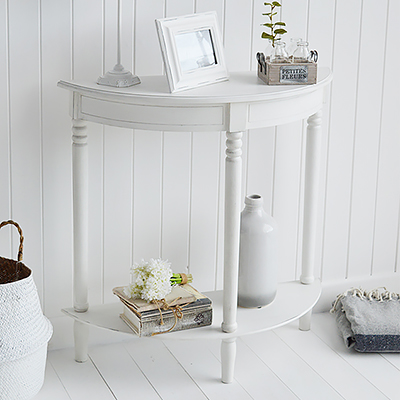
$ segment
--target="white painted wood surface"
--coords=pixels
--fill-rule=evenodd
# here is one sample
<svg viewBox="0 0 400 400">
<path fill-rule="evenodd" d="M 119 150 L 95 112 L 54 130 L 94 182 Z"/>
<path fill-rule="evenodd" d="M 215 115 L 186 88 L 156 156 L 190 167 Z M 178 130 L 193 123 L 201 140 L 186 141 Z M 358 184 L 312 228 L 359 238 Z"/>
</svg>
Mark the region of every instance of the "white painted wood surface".
<svg viewBox="0 0 400 400">
<path fill-rule="evenodd" d="M 221 323 L 225 320 L 224 305 L 224 297 L 222 291 L 210 292 L 205 292 L 211 299 L 213 303 L 213 321 L 211 325 L 197 329 L 178 331 L 164 336 L 158 335 L 152 339 L 168 340 L 221 339 L 253 334 L 259 332 L 273 329 L 305 316 L 301 327 L 304 331 L 309 329 L 310 319 L 308 313 L 316 303 L 320 295 L 321 285 L 318 280 L 306 286 L 298 281 L 279 283 L 277 296 L 273 303 L 260 309 L 251 309 L 238 307 L 234 320 L 237 329 L 230 332 L 221 332 Z M 62 310 L 69 316 L 85 324 L 118 332 L 134 334 L 118 315 L 122 312 L 122 306 L 118 300 L 108 304 L 93 306 L 86 313 L 76 312 L 72 307 Z"/>
<path fill-rule="evenodd" d="M 73 183 L 72 192 L 73 200 L 74 254 L 73 290 L 74 294 L 73 304 L 75 310 L 79 312 L 87 311 L 89 306 L 88 297 L 88 287 L 89 283 L 88 270 L 88 209 L 89 205 L 88 196 L 88 159 L 87 136 L 87 129 L 86 122 L 82 120 L 73 118 L 72 135 L 72 149 Z"/>
<path fill-rule="evenodd" d="M 310 116 L 307 120 L 306 155 L 305 166 L 304 213 L 303 231 L 302 244 L 303 242 L 302 263 L 302 271 L 300 279 L 303 284 L 311 284 L 314 280 L 314 271 L 316 235 L 316 231 L 318 208 L 318 195 L 319 171 L 322 134 L 321 130 L 322 120 L 322 110 Z"/>
<path fill-rule="evenodd" d="M 400 172 L 397 106 L 400 83 L 395 77 L 400 54 L 397 50 L 399 3 L 393 0 L 380 3 L 378 16 L 381 26 L 375 43 L 375 16 L 371 12 L 371 5 L 361 0 L 349 2 L 325 0 L 283 0 L 282 20 L 288 22 L 289 36 L 304 36 L 320 53 L 319 65 L 332 67 L 335 79 L 326 109 L 327 120 L 322 127 L 328 138 L 322 144 L 319 204 L 316 273 L 326 282 L 346 281 L 346 277 L 398 276 L 398 221 L 400 190 Z M 33 270 L 46 315 L 55 319 L 64 305 L 71 302 L 72 275 L 71 160 L 68 97 L 54 85 L 60 79 L 94 80 L 115 64 L 115 1 L 71 0 L 51 1 L 7 0 L 0 7 L 0 216 L 17 220 L 23 227 L 26 238 L 25 261 Z M 162 238 L 170 238 L 169 224 L 160 224 L 160 214 L 169 221 L 180 211 L 164 202 L 166 186 L 161 186 L 162 179 L 190 192 L 191 204 L 187 225 L 180 232 L 189 230 L 188 255 L 192 272 L 205 271 L 197 285 L 200 290 L 222 289 L 223 199 L 223 136 L 194 134 L 189 159 L 193 168 L 189 183 L 180 184 L 162 160 L 162 139 L 170 133 L 134 131 L 125 136 L 114 143 L 112 131 L 89 123 L 89 227 L 90 235 L 89 250 L 90 302 L 97 305 L 110 298 L 110 288 L 104 284 L 104 276 L 124 280 L 132 262 L 162 254 L 180 268 L 182 242 L 174 249 L 161 251 Z M 216 10 L 224 40 L 229 70 L 256 70 L 255 54 L 266 47 L 261 37 L 264 6 L 256 1 L 226 0 L 122 0 L 123 17 L 122 38 L 122 62 L 140 76 L 162 73 L 161 57 L 153 19 L 173 15 Z M 285 265 L 294 265 L 281 272 L 281 281 L 299 277 L 302 213 L 299 203 L 303 189 L 304 165 L 301 161 L 304 150 L 303 123 L 296 123 L 279 128 L 253 129 L 244 134 L 243 192 L 257 192 L 270 199 L 271 209 L 285 237 L 279 247 L 280 258 Z M 0 255 L 12 257 L 16 254 L 17 238 L 10 231 L 0 232 Z M 374 64 L 378 71 L 373 82 L 368 79 L 368 49 L 373 47 L 379 56 Z M 169 148 L 165 160 L 177 158 L 186 150 Z M 142 216 L 142 204 L 147 201 L 152 211 Z M 107 189 L 112 181 L 118 192 L 111 196 Z M 147 199 L 140 196 L 151 181 Z M 117 221 L 130 221 L 133 214 L 136 225 Z M 366 215 L 361 215 L 366 195 Z M 144 157 L 153 150 L 152 159 Z M 364 223 L 367 230 L 359 235 Z"/>
<path fill-rule="evenodd" d="M 90 360 L 85 364 L 76 364 L 73 360 L 73 349 L 50 351 L 48 359 L 44 386 L 34 400 L 61 399 L 81 400 L 95 394 L 100 399 L 114 398 L 120 400 L 131 399 L 134 392 L 137 397 L 148 399 L 176 399 L 187 398 L 188 393 L 193 399 L 220 399 L 241 400 L 245 399 L 302 400 L 350 400 L 354 398 L 395 400 L 398 396 L 398 383 L 400 376 L 399 354 L 363 354 L 347 349 L 337 331 L 334 319 L 329 313 L 315 314 L 310 332 L 299 332 L 295 323 L 275 330 L 237 339 L 237 350 L 235 378 L 230 385 L 223 385 L 216 379 L 221 367 L 219 341 L 168 341 L 141 339 L 141 346 L 137 346 L 137 340 L 95 346 L 90 349 Z"/>
</svg>

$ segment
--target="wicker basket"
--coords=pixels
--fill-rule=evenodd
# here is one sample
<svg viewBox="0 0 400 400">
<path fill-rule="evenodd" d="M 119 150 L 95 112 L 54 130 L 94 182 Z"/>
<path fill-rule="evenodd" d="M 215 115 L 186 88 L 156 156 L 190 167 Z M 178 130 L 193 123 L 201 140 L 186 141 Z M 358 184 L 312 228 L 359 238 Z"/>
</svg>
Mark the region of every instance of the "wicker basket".
<svg viewBox="0 0 400 400">
<path fill-rule="evenodd" d="M 47 346 L 52 334 L 52 326 L 42 312 L 36 287 L 32 277 L 31 270 L 22 263 L 23 247 L 23 236 L 22 231 L 18 224 L 12 221 L 5 221 L 0 224 L 0 228 L 9 224 L 16 226 L 20 235 L 20 243 L 18 255 L 18 261 L 0 257 L 0 379 L 1 383 L 0 400 L 30 399 L 36 395 L 43 385 L 47 351 Z"/>
</svg>

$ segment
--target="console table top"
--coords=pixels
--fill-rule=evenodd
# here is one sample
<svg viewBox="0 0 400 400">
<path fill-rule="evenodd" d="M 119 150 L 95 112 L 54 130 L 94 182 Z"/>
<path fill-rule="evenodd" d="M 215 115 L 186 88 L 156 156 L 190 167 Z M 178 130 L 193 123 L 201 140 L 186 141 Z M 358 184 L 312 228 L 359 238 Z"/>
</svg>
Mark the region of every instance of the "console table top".
<svg viewBox="0 0 400 400">
<path fill-rule="evenodd" d="M 100 98 L 118 98 L 127 102 L 140 99 L 144 101 L 148 98 L 151 102 L 156 99 L 165 101 L 168 105 L 177 104 L 212 103 L 239 103 L 257 101 L 273 100 L 281 98 L 301 96 L 305 93 L 315 91 L 328 84 L 333 79 L 329 68 L 320 67 L 318 71 L 318 82 L 313 85 L 290 85 L 268 86 L 259 79 L 255 71 L 237 72 L 232 72 L 228 81 L 223 82 L 176 93 L 169 93 L 166 76 L 162 75 L 145 76 L 141 77 L 141 84 L 125 88 L 118 88 L 99 85 L 95 82 L 66 81 L 62 80 L 57 83 L 59 87 L 85 95 Z"/>
</svg>

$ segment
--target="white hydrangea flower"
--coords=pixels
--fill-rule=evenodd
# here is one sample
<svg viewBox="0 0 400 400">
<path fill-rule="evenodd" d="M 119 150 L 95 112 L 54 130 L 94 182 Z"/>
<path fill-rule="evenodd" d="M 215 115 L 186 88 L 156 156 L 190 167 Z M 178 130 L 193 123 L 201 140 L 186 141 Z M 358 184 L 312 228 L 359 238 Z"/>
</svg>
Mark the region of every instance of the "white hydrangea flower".
<svg viewBox="0 0 400 400">
<path fill-rule="evenodd" d="M 124 288 L 124 292 L 128 297 L 135 298 L 141 298 L 147 301 L 160 300 L 162 299 L 171 292 L 171 285 L 170 281 L 172 274 L 171 263 L 168 262 L 161 259 L 150 259 L 149 263 L 143 260 L 139 263 L 135 263 L 132 267 L 130 272 L 131 276 L 131 282 L 128 286 Z"/>
</svg>

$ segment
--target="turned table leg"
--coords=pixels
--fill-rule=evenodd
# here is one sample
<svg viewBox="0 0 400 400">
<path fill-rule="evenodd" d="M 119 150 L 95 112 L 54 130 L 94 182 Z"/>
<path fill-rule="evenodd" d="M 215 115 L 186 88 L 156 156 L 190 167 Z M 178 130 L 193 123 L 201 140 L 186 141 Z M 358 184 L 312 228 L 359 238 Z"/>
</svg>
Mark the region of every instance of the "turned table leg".
<svg viewBox="0 0 400 400">
<path fill-rule="evenodd" d="M 88 358 L 88 347 L 89 329 L 89 325 L 83 323 L 77 320 L 74 320 L 74 339 L 75 357 L 75 361 L 81 363 L 86 362 Z"/>
<path fill-rule="evenodd" d="M 222 368 L 221 381 L 224 383 L 231 383 L 234 378 L 234 369 L 236 354 L 236 338 L 231 338 L 227 339 L 223 339 L 221 343 L 221 352 Z"/>
<path fill-rule="evenodd" d="M 73 119 L 72 124 L 72 161 L 73 183 L 73 246 L 74 254 L 73 261 L 74 265 L 73 274 L 73 303 L 75 311 L 80 312 L 84 312 L 88 310 L 88 211 L 88 160 L 87 137 L 87 127 L 85 121 L 78 119 Z M 87 353 L 88 327 L 77 321 L 74 323 L 74 331 L 76 355 L 76 361 L 82 362 L 87 360 Z"/>
<path fill-rule="evenodd" d="M 241 161 L 242 132 L 227 132 L 225 170 L 225 219 L 224 242 L 224 263 L 223 306 L 223 315 L 222 330 L 227 333 L 234 332 L 237 328 L 236 316 L 237 312 L 238 263 L 239 257 L 240 222 L 241 200 L 241 179 L 242 159 Z M 235 356 L 235 340 L 228 339 L 222 341 L 222 380 L 227 383 L 232 381 Z"/>
<path fill-rule="evenodd" d="M 302 331 L 306 331 L 310 330 L 311 326 L 311 324 L 312 310 L 309 311 L 299 319 L 299 329 Z"/>
<path fill-rule="evenodd" d="M 310 116 L 307 121 L 306 155 L 305 172 L 304 209 L 303 238 L 302 265 L 302 271 L 300 279 L 301 283 L 306 284 L 311 284 L 314 280 L 314 268 L 316 239 L 317 217 L 318 188 L 319 174 L 321 134 L 322 111 L 318 112 Z M 309 330 L 311 321 L 311 310 L 300 319 L 300 330 Z"/>
</svg>

